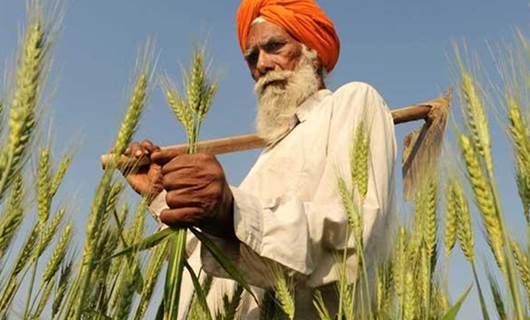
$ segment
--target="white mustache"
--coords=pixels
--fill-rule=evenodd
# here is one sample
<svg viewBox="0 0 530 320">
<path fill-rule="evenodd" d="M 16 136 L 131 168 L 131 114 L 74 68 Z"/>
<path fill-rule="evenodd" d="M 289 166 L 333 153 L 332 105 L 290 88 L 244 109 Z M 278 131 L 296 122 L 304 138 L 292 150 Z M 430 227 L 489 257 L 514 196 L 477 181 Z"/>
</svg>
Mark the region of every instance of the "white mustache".
<svg viewBox="0 0 530 320">
<path fill-rule="evenodd" d="M 258 96 L 261 96 L 268 85 L 274 82 L 288 82 L 293 75 L 295 71 L 287 71 L 281 70 L 283 71 L 271 71 L 269 72 L 265 75 L 258 79 L 258 81 L 256 82 L 254 90 Z"/>
</svg>

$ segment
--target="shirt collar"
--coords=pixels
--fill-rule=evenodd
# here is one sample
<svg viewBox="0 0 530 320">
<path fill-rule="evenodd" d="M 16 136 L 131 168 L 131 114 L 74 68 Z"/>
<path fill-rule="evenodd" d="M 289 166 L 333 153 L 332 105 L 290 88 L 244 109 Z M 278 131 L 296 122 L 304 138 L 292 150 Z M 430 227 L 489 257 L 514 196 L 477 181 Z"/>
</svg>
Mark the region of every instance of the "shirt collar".
<svg viewBox="0 0 530 320">
<path fill-rule="evenodd" d="M 333 93 L 328 89 L 321 89 L 305 100 L 297 109 L 296 113 L 295 113 L 297 117 L 299 122 L 304 122 L 308 117 L 314 108 L 318 105 L 328 96 Z"/>
</svg>

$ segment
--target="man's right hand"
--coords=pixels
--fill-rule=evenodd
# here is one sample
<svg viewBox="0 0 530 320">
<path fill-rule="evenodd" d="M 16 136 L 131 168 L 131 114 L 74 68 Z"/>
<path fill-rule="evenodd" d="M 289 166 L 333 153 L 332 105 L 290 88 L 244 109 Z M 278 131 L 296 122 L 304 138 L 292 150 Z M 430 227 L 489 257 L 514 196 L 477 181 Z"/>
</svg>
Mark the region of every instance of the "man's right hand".
<svg viewBox="0 0 530 320">
<path fill-rule="evenodd" d="M 161 165 L 155 162 L 151 161 L 148 165 L 142 166 L 131 172 L 122 172 L 125 176 L 131 187 L 138 193 L 143 196 L 147 196 L 150 201 L 154 199 L 163 189 L 161 169 Z M 141 142 L 134 142 L 128 147 L 124 153 L 126 156 L 138 159 L 146 157 L 147 158 L 151 158 L 152 153 L 161 149 L 149 140 L 145 140 Z"/>
</svg>

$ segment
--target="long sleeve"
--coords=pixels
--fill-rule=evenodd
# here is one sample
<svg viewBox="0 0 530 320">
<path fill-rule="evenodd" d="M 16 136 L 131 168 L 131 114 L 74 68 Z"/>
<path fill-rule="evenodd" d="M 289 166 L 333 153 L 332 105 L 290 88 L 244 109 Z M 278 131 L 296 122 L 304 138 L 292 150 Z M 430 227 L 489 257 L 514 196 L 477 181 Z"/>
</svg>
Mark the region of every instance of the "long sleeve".
<svg viewBox="0 0 530 320">
<path fill-rule="evenodd" d="M 336 250 L 347 248 L 355 249 L 352 240 L 346 240 L 349 225 L 337 188 L 339 175 L 350 182 L 351 151 L 355 129 L 362 120 L 366 126 L 370 141 L 368 181 L 367 196 L 362 204 L 363 236 L 366 249 L 373 255 L 384 254 L 387 239 L 384 235 L 393 214 L 394 174 L 396 148 L 393 119 L 382 97 L 371 87 L 362 83 L 352 83 L 342 87 L 321 103 L 313 108 L 327 108 L 328 112 L 311 112 L 303 126 L 298 134 L 306 138 L 310 134 L 316 139 L 307 143 L 309 151 L 302 160 L 304 167 L 322 167 L 318 170 L 301 170 L 301 176 L 313 171 L 320 172 L 319 176 L 304 178 L 308 185 L 315 184 L 314 188 L 298 185 L 299 189 L 308 188 L 312 190 L 288 192 L 272 197 L 265 197 L 250 186 L 232 187 L 234 198 L 234 225 L 239 244 L 218 240 L 218 244 L 234 259 L 251 284 L 264 286 L 268 283 L 262 276 L 271 262 L 279 263 L 305 279 L 308 286 L 318 286 L 337 280 L 337 275 L 333 269 Z M 224 275 L 206 250 L 202 250 L 202 259 L 205 269 L 215 275 Z M 249 185 L 271 188 L 279 187 L 291 178 L 287 173 L 283 180 L 265 182 L 257 181 Z M 272 166 L 288 165 L 270 161 L 267 165 Z M 309 197 L 297 196 L 297 193 L 310 193 Z M 349 250 L 351 258 L 355 260 L 355 250 Z M 289 155 L 289 141 L 283 147 Z M 290 134 L 286 139 L 297 139 Z M 313 155 L 310 148 L 317 148 Z M 300 154 L 290 154 L 294 158 Z M 322 138 L 324 143 L 317 143 Z M 258 170 L 265 170 L 262 165 Z M 328 113 L 330 118 L 324 119 Z"/>
</svg>

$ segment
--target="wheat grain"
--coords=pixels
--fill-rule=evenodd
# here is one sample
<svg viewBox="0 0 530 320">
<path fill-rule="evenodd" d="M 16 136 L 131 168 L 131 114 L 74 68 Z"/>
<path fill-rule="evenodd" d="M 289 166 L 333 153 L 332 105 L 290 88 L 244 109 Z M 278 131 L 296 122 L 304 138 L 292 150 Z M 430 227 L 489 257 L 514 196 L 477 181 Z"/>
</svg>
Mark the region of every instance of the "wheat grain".
<svg viewBox="0 0 530 320">
<path fill-rule="evenodd" d="M 352 189 L 357 191 L 361 199 L 365 198 L 367 192 L 368 180 L 369 147 L 369 138 L 366 132 L 364 121 L 361 121 L 356 128 L 352 145 L 351 158 L 351 167 Z"/>
<path fill-rule="evenodd" d="M 88 293 L 90 281 L 94 267 L 94 250 L 98 242 L 96 237 L 100 228 L 99 224 L 104 213 L 112 181 L 113 169 L 106 169 L 99 183 L 91 206 L 87 224 L 86 238 L 85 240 L 82 259 L 82 265 L 78 274 L 78 278 L 76 281 L 79 285 L 75 293 L 72 297 L 73 301 L 68 303 L 74 307 L 71 311 L 72 315 L 76 318 L 81 317 L 81 304 L 85 299 Z"/>
<path fill-rule="evenodd" d="M 507 96 L 508 114 L 508 118 L 510 122 L 509 128 L 514 146 L 514 150 L 516 161 L 518 191 L 522 202 L 524 213 L 527 223 L 530 223 L 530 172 L 527 171 L 530 169 L 530 133 L 528 128 L 528 124 L 525 118 L 522 114 L 520 103 L 514 96 Z"/>
<path fill-rule="evenodd" d="M 444 239 L 445 249 L 445 255 L 449 256 L 455 244 L 458 230 L 457 228 L 458 224 L 457 225 L 456 198 L 454 192 L 454 181 L 452 178 L 447 185 L 446 190 L 446 202 L 447 204 L 445 222 L 445 235 Z"/>
<path fill-rule="evenodd" d="M 34 259 L 38 259 L 46 249 L 56 233 L 65 215 L 65 209 L 59 209 L 58 211 L 50 223 L 48 227 L 43 230 L 40 236 L 38 248 L 35 252 Z"/>
<path fill-rule="evenodd" d="M 473 228 L 471 219 L 471 215 L 468 204 L 461 185 L 455 181 L 454 187 L 453 191 L 456 203 L 457 216 L 458 222 L 458 226 L 457 237 L 461 248 L 464 255 L 469 262 L 473 264 L 474 258 L 474 245 Z"/>
<path fill-rule="evenodd" d="M 204 52 L 200 49 L 196 50 L 193 56 L 191 67 L 188 78 L 186 82 L 186 92 L 188 100 L 188 105 L 189 109 L 194 111 L 197 115 L 201 112 L 200 108 L 201 98 L 203 98 L 203 90 L 205 78 L 204 65 Z"/>
<path fill-rule="evenodd" d="M 510 241 L 510 248 L 513 254 L 516 266 L 519 272 L 521 279 L 521 281 L 527 292 L 530 304 L 530 262 L 527 256 L 522 253 L 518 243 L 515 241 Z"/>
<path fill-rule="evenodd" d="M 24 216 L 24 209 L 21 207 L 24 193 L 22 177 L 17 175 L 13 184 L 6 212 L 0 220 L 0 259 L 4 254 L 22 223 Z"/>
<path fill-rule="evenodd" d="M 419 305 L 423 307 L 423 314 L 426 315 L 429 313 L 429 307 L 431 295 L 431 257 L 427 245 L 423 245 L 420 250 L 420 271 L 419 278 L 421 294 L 418 295 Z"/>
<path fill-rule="evenodd" d="M 32 255 L 34 248 L 35 250 L 35 245 L 38 239 L 38 230 L 37 226 L 34 226 L 30 234 L 26 240 L 22 248 L 19 252 L 19 256 L 17 258 L 14 269 L 12 273 L 12 278 L 19 274 L 26 265 Z"/>
<path fill-rule="evenodd" d="M 56 172 L 52 179 L 52 180 L 50 188 L 50 197 L 54 196 L 58 190 L 60 185 L 70 166 L 72 161 L 72 156 L 69 154 L 62 159 Z"/>
<path fill-rule="evenodd" d="M 42 149 L 40 153 L 37 178 L 37 196 L 38 218 L 38 222 L 39 228 L 43 228 L 48 220 L 49 216 L 51 203 L 50 190 L 51 185 L 50 182 L 50 154 L 48 149 Z"/>
<path fill-rule="evenodd" d="M 290 320 L 294 319 L 295 312 L 295 308 L 293 295 L 292 290 L 293 285 L 287 278 L 287 277 L 283 270 L 279 266 L 272 269 L 274 281 L 274 287 L 276 295 L 282 309 Z"/>
<path fill-rule="evenodd" d="M 413 271 L 409 269 L 406 273 L 405 278 L 405 304 L 403 308 L 404 310 L 404 319 L 409 320 L 414 320 L 416 313 L 417 299 L 415 287 Z"/>
<path fill-rule="evenodd" d="M 41 17 L 39 13 L 34 12 L 34 18 L 30 21 L 29 26 L 25 33 L 23 45 L 18 61 L 18 66 L 16 72 L 16 87 L 10 109 L 8 119 L 9 135 L 7 141 L 6 157 L 4 169 L 1 175 L 0 186 L 0 198 L 7 188 L 9 183 L 20 168 L 26 155 L 33 133 L 35 126 L 35 111 L 40 95 L 41 83 L 44 67 L 45 69 L 50 44 L 41 25 Z"/>
<path fill-rule="evenodd" d="M 63 304 L 63 301 L 67 290 L 72 268 L 72 262 L 70 261 L 62 268 L 59 280 L 58 287 L 54 296 L 52 307 L 52 317 L 58 314 L 60 309 Z"/>
<path fill-rule="evenodd" d="M 353 231 L 357 247 L 362 248 L 362 219 L 358 209 L 353 200 L 353 196 L 349 190 L 344 179 L 341 177 L 338 181 L 338 187 L 339 193 L 341 197 L 343 205 L 345 209 L 349 223 Z"/>
<path fill-rule="evenodd" d="M 5 288 L 1 298 L 0 299 L 0 312 L 5 312 L 8 308 L 8 306 L 15 294 L 15 292 L 18 286 L 18 282 L 15 280 L 11 280 L 13 281 L 8 281 L 7 285 Z"/>
<path fill-rule="evenodd" d="M 202 99 L 198 115 L 199 117 L 199 121 L 203 121 L 206 115 L 210 109 L 213 102 L 213 99 L 216 93 L 218 88 L 218 84 L 215 82 L 211 84 L 210 84 L 206 91 L 204 98 L 205 99 Z"/>
<path fill-rule="evenodd" d="M 398 297 L 403 301 L 404 297 L 405 289 L 405 276 L 407 268 L 407 262 L 406 258 L 407 254 L 407 236 L 406 229 L 400 226 L 396 243 L 396 247 L 394 251 L 393 266 L 393 275 L 394 283 Z"/>
<path fill-rule="evenodd" d="M 173 90 L 168 88 L 165 91 L 166 98 L 168 103 L 180 124 L 182 125 L 188 137 L 193 136 L 193 116 L 190 110 L 185 103 L 179 96 L 177 91 L 173 89 Z"/>
<path fill-rule="evenodd" d="M 125 272 L 126 276 L 125 281 L 121 285 L 119 291 L 119 300 L 116 314 L 115 319 L 127 319 L 129 315 L 132 304 L 134 293 L 135 292 L 134 288 L 135 274 L 134 269 L 128 268 Z"/>
<path fill-rule="evenodd" d="M 468 137 L 462 134 L 459 140 L 466 167 L 476 202 L 480 210 L 484 225 L 486 230 L 488 243 L 493 253 L 500 268 L 505 271 L 505 261 L 503 251 L 504 242 L 502 226 L 496 206 L 493 192 L 487 179 L 483 174 L 481 169 L 479 160 L 476 155 L 475 151 Z"/>
<path fill-rule="evenodd" d="M 132 136 L 136 130 L 142 112 L 146 101 L 147 95 L 149 71 L 142 71 L 138 76 L 132 93 L 130 99 L 128 108 L 124 119 L 118 133 L 115 145 L 113 149 L 116 154 L 122 154 L 130 143 Z"/>
<path fill-rule="evenodd" d="M 474 79 L 467 69 L 461 65 L 461 72 L 462 78 L 461 91 L 464 97 L 466 109 L 466 117 L 467 123 L 472 135 L 474 145 L 477 149 L 478 153 L 482 156 L 485 161 L 488 173 L 491 177 L 493 170 L 493 165 L 491 153 L 491 140 L 489 135 L 488 122 L 484 107 L 484 104 L 480 96 Z"/>
<path fill-rule="evenodd" d="M 437 206 L 438 200 L 437 196 L 438 180 L 436 176 L 432 175 L 427 184 L 425 192 L 425 209 L 423 217 L 425 221 L 423 227 L 424 240 L 427 247 L 429 259 L 435 255 L 435 250 L 437 239 Z"/>
<path fill-rule="evenodd" d="M 65 227 L 63 232 L 44 270 L 42 277 L 42 282 L 49 282 L 56 273 L 63 261 L 66 255 L 67 250 L 72 236 L 72 225 L 70 224 Z"/>
</svg>

